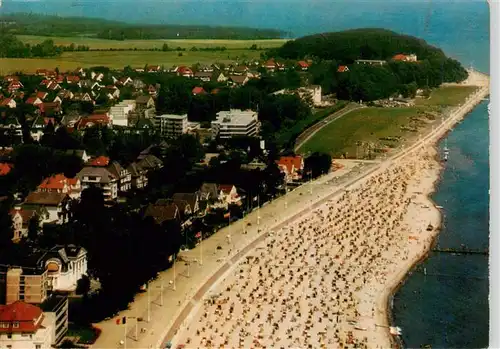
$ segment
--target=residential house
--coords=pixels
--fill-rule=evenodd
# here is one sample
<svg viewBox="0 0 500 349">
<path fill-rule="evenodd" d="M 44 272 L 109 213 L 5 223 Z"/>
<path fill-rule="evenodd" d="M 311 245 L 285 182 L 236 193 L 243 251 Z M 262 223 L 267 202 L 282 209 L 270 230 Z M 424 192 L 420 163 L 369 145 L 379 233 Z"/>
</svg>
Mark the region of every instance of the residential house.
<svg viewBox="0 0 500 349">
<path fill-rule="evenodd" d="M 84 80 L 81 80 L 79 83 L 80 87 L 83 88 L 89 89 L 93 91 L 95 90 L 99 90 L 101 88 L 101 84 L 100 86 L 99 82 L 88 79 Z"/>
<path fill-rule="evenodd" d="M 30 133 L 32 138 L 36 141 L 40 141 L 45 129 L 49 123 L 52 123 L 55 127 L 56 123 L 56 122 L 55 118 L 51 117 L 45 117 L 40 115 L 36 117 L 30 129 Z"/>
<path fill-rule="evenodd" d="M 36 216 L 37 216 L 39 220 L 40 228 L 43 224 L 43 221 L 48 219 L 49 215 L 48 210 L 44 207 L 37 208 L 31 209 L 24 208 L 21 206 L 15 206 L 10 212 L 13 224 L 12 223 L 13 234 L 12 241 L 19 242 L 23 238 L 28 237 L 28 232 L 30 220 Z"/>
<path fill-rule="evenodd" d="M 73 92 L 70 91 L 65 89 L 61 89 L 57 94 L 57 98 L 58 97 L 62 100 L 70 100 L 74 98 L 74 96 Z M 42 99 L 44 99 L 43 97 Z M 47 94 L 48 96 L 48 93 Z"/>
<path fill-rule="evenodd" d="M 136 103 L 136 107 L 141 110 L 155 108 L 155 103 L 153 98 L 149 95 L 144 95 L 137 97 L 135 101 Z"/>
<path fill-rule="evenodd" d="M 203 72 L 212 73 L 214 71 L 214 67 L 212 66 L 204 65 L 200 65 L 199 69 L 198 70 L 199 72 Z"/>
<path fill-rule="evenodd" d="M 0 176 L 4 176 L 8 174 L 12 170 L 13 166 L 13 164 L 9 163 L 0 163 Z"/>
<path fill-rule="evenodd" d="M 55 103 L 57 103 L 62 104 L 63 102 L 63 100 L 58 96 L 56 96 L 52 102 Z"/>
<path fill-rule="evenodd" d="M 116 200 L 118 196 L 118 191 L 119 179 L 105 167 L 101 167 L 85 166 L 77 175 L 81 182 L 82 188 L 84 190 L 90 187 L 95 187 L 99 188 L 103 190 L 104 198 L 108 202 Z"/>
<path fill-rule="evenodd" d="M 104 74 L 100 72 L 96 72 L 92 71 L 90 76 L 91 76 L 92 81 L 93 80 L 95 80 L 100 82 L 104 78 Z"/>
<path fill-rule="evenodd" d="M 105 156 L 98 156 L 98 157 L 91 159 L 90 160 L 86 165 L 89 166 L 100 167 L 104 167 L 108 166 L 110 162 L 110 158 Z"/>
<path fill-rule="evenodd" d="M 238 65 L 232 69 L 232 75 L 246 75 L 248 73 L 249 69 L 246 65 Z"/>
<path fill-rule="evenodd" d="M 341 73 L 346 72 L 350 71 L 349 70 L 348 66 L 342 65 L 340 65 L 337 70 L 337 72 Z"/>
<path fill-rule="evenodd" d="M 203 95 L 208 93 L 202 88 L 204 87 L 201 87 L 197 86 L 192 89 L 192 93 L 194 96 L 199 95 Z"/>
<path fill-rule="evenodd" d="M 238 86 L 245 85 L 249 80 L 248 76 L 246 75 L 229 75 L 228 79 L 233 85 Z"/>
<path fill-rule="evenodd" d="M 35 96 L 43 101 L 49 96 L 49 93 L 45 91 L 38 91 L 33 95 Z"/>
<path fill-rule="evenodd" d="M 106 168 L 107 170 L 115 176 L 115 178 L 118 178 L 118 188 L 119 192 L 126 192 L 130 190 L 132 185 L 132 179 L 131 174 L 128 170 L 127 168 L 123 168 L 117 161 L 112 161 Z"/>
<path fill-rule="evenodd" d="M 144 214 L 144 217 L 152 217 L 156 223 L 160 225 L 166 222 L 175 220 L 180 221 L 181 219 L 181 214 L 179 209 L 177 205 L 172 202 L 168 203 L 164 203 L 160 202 L 161 203 L 150 204 L 147 208 Z"/>
<path fill-rule="evenodd" d="M 111 120 L 109 116 L 105 114 L 95 114 L 85 117 L 83 117 L 77 122 L 75 124 L 76 129 L 81 130 L 85 130 L 83 129 L 97 125 L 105 126 L 110 125 L 111 125 Z"/>
<path fill-rule="evenodd" d="M 0 106 L 5 107 L 12 108 L 16 108 L 17 104 L 15 100 L 12 98 L 4 98 L 4 99 L 0 101 Z"/>
<path fill-rule="evenodd" d="M 41 308 L 31 304 L 26 303 L 22 301 L 17 301 L 7 305 L 0 305 L 0 348 L 17 349 L 34 349 L 51 348 L 55 341 L 53 337 L 55 322 L 51 318 L 45 316 Z"/>
<path fill-rule="evenodd" d="M 391 59 L 395 61 L 410 62 L 417 62 L 417 56 L 414 54 L 404 55 L 406 54 L 397 54 Z"/>
<path fill-rule="evenodd" d="M 282 172 L 285 176 L 285 181 L 289 182 L 303 178 L 302 177 L 302 172 L 304 168 L 304 161 L 303 156 L 297 155 L 295 156 L 283 156 L 278 160 L 276 160 L 276 163 Z"/>
<path fill-rule="evenodd" d="M 214 76 L 213 80 L 219 82 L 225 82 L 229 79 L 228 78 L 225 74 L 221 72 L 218 72 L 214 74 Z"/>
<path fill-rule="evenodd" d="M 131 175 L 131 187 L 134 189 L 141 189 L 145 188 L 148 184 L 148 175 L 147 177 L 148 172 L 146 168 L 141 167 L 138 162 L 132 162 L 127 168 L 127 169 Z"/>
<path fill-rule="evenodd" d="M 147 90 L 148 94 L 152 96 L 152 97 L 156 97 L 158 92 L 156 87 L 152 85 L 149 85 Z"/>
<path fill-rule="evenodd" d="M 126 86 L 133 85 L 133 80 L 129 77 L 123 77 L 119 79 L 117 79 L 114 77 L 112 77 L 114 84 L 117 85 Z"/>
<path fill-rule="evenodd" d="M 218 199 L 226 205 L 235 204 L 239 204 L 241 203 L 241 199 L 235 186 L 231 184 L 222 184 L 218 186 Z"/>
<path fill-rule="evenodd" d="M 74 101 L 89 102 L 94 102 L 92 98 L 89 93 L 85 92 L 84 93 L 80 92 L 73 94 L 73 99 Z"/>
<path fill-rule="evenodd" d="M 66 75 L 66 80 L 67 84 L 71 84 L 70 85 L 74 84 L 78 84 L 80 81 L 80 77 L 77 75 L 68 75 L 67 77 Z"/>
<path fill-rule="evenodd" d="M 158 73 L 162 71 L 161 66 L 157 65 L 151 66 L 147 65 L 146 67 L 146 71 L 149 73 Z"/>
<path fill-rule="evenodd" d="M 15 137 L 19 140 L 22 136 L 22 127 L 20 122 L 19 121 L 16 116 L 12 115 L 11 115 L 4 118 L 0 119 L 0 126 L 6 135 L 7 134 L 8 134 Z"/>
<path fill-rule="evenodd" d="M 208 82 L 212 80 L 213 72 L 207 72 L 199 71 L 195 73 L 194 74 L 193 78 L 200 80 L 204 82 Z"/>
<path fill-rule="evenodd" d="M 68 178 L 62 174 L 57 174 L 43 180 L 41 184 L 37 188 L 37 192 L 47 192 L 52 193 L 52 192 L 68 194 L 70 198 L 75 199 L 79 199 L 82 192 L 81 183 L 78 177 L 72 178 Z"/>
<path fill-rule="evenodd" d="M 183 215 L 188 215 L 195 214 L 200 210 L 199 203 L 199 192 L 193 193 L 175 193 L 172 197 L 173 202 L 176 204 Z"/>
<path fill-rule="evenodd" d="M 137 90 L 141 90 L 145 88 L 146 84 L 141 80 L 137 78 L 135 79 L 134 79 L 132 83 L 133 87 Z"/>
<path fill-rule="evenodd" d="M 70 198 L 68 194 L 60 192 L 31 192 L 26 198 L 23 204 L 23 208 L 31 209 L 35 209 L 44 207 L 48 210 L 49 217 L 42 222 L 46 223 L 51 223 L 60 224 L 64 223 L 67 219 L 69 208 L 69 200 Z"/>
<path fill-rule="evenodd" d="M 61 84 L 65 82 L 65 76 L 63 75 L 59 75 L 53 80 L 59 84 Z"/>
<path fill-rule="evenodd" d="M 278 68 L 278 67 L 274 59 L 270 59 L 261 66 L 263 67 L 269 71 L 272 72 L 276 71 Z"/>
<path fill-rule="evenodd" d="M 10 94 L 11 93 L 15 92 L 25 87 L 23 85 L 19 80 L 14 80 L 10 82 L 7 88 L 7 90 Z"/>
<path fill-rule="evenodd" d="M 48 117 L 60 115 L 62 114 L 62 111 L 61 104 L 56 102 L 44 102 L 42 103 L 37 105 L 40 116 L 41 115 Z"/>
<path fill-rule="evenodd" d="M 56 91 L 62 89 L 62 88 L 58 83 L 54 81 L 50 81 L 46 86 L 47 89 L 51 91 Z"/>
<path fill-rule="evenodd" d="M 42 103 L 43 103 L 41 99 L 36 96 L 32 96 L 28 98 L 25 103 L 31 105 L 36 106 Z"/>
<path fill-rule="evenodd" d="M 45 252 L 43 258 L 45 268 L 48 272 L 49 289 L 60 291 L 75 291 L 77 287 L 77 283 L 83 276 L 87 274 L 87 251 L 82 247 L 71 245 L 58 245 Z"/>
<path fill-rule="evenodd" d="M 177 67 L 174 72 L 179 76 L 181 76 L 191 78 L 195 75 L 194 74 L 191 68 L 184 66 L 179 66 L 181 67 Z"/>
<path fill-rule="evenodd" d="M 163 162 L 157 157 L 151 154 L 147 154 L 139 160 L 138 164 L 139 166 L 147 171 L 152 171 L 163 168 Z"/>
<path fill-rule="evenodd" d="M 297 64 L 298 68 L 303 71 L 307 71 L 309 69 L 310 65 L 308 62 L 301 60 L 302 61 L 298 61 Z"/>
</svg>

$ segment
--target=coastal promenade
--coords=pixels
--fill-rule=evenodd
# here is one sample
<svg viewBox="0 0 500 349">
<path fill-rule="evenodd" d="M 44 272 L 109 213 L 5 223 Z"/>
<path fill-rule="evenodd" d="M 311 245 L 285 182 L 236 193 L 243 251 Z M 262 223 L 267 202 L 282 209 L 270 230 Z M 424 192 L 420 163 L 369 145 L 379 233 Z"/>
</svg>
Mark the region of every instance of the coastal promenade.
<svg viewBox="0 0 500 349">
<path fill-rule="evenodd" d="M 174 277 L 172 268 L 162 273 L 159 278 L 150 284 L 150 295 L 139 294 L 127 310 L 118 315 L 130 317 L 128 325 L 116 325 L 112 319 L 97 325 L 104 331 L 93 348 L 113 348 L 120 347 L 120 340 L 126 341 L 121 347 L 138 348 L 159 347 L 172 339 L 174 343 L 180 334 L 175 335 L 179 328 L 185 328 L 191 318 L 201 306 L 202 301 L 211 287 L 216 287 L 226 273 L 227 276 L 244 254 L 250 251 L 265 238 L 264 232 L 272 230 L 277 231 L 286 225 L 290 226 L 330 200 L 341 195 L 345 191 L 368 180 L 402 162 L 437 140 L 488 94 L 488 86 L 483 86 L 465 103 L 450 113 L 442 124 L 413 145 L 402 150 L 385 161 L 357 164 L 353 161 L 346 161 L 344 168 L 298 188 L 291 193 L 268 204 L 264 207 L 251 213 L 244 219 L 234 223 L 218 232 L 194 249 L 179 255 L 183 262 L 176 262 L 176 276 L 175 291 L 170 284 Z M 383 292 L 377 292 L 378 297 L 377 324 L 387 324 L 387 300 L 394 287 L 400 282 L 411 265 L 405 265 L 392 274 L 385 285 Z M 139 322 L 139 331 L 136 339 L 134 317 L 148 318 L 149 313 L 150 322 Z M 422 256 L 428 246 L 423 245 L 409 262 L 413 262 Z M 377 336 L 388 336 L 387 330 L 375 332 Z M 162 283 L 165 287 L 163 303 L 160 296 Z M 474 80 L 474 84 L 482 80 L 480 75 Z M 148 297 L 151 301 L 148 312 Z"/>
</svg>

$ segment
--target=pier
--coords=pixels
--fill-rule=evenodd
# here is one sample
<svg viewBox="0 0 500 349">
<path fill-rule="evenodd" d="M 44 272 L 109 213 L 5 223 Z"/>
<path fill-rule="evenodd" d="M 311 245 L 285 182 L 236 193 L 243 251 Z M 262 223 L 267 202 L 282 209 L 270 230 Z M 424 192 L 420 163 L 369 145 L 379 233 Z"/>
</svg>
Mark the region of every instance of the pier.
<svg viewBox="0 0 500 349">
<path fill-rule="evenodd" d="M 485 255 L 489 255 L 489 250 L 487 249 L 482 250 L 480 249 L 473 249 L 462 247 L 464 248 L 440 248 L 438 247 L 431 250 L 433 252 L 439 253 L 460 254 L 468 254 Z"/>
</svg>

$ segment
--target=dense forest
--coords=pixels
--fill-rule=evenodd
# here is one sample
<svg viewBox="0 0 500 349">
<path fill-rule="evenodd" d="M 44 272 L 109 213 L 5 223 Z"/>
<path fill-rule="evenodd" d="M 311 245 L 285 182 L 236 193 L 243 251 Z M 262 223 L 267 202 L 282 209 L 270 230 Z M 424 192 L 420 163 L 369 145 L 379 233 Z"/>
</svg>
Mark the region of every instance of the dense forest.
<svg viewBox="0 0 500 349">
<path fill-rule="evenodd" d="M 9 14 L 0 16 L 1 25 L 10 33 L 21 35 L 64 36 L 64 37 L 79 36 L 118 40 L 137 39 L 264 39 L 281 38 L 285 33 L 277 30 L 236 27 L 217 27 L 197 25 L 140 25 L 94 18 L 70 17 L 63 17 L 34 14 Z"/>
<path fill-rule="evenodd" d="M 311 58 L 315 62 L 309 70 L 311 83 L 322 85 L 325 93 L 336 93 L 340 99 L 369 101 L 387 97 L 399 93 L 406 97 L 414 95 L 417 89 L 435 88 L 444 82 L 459 82 L 467 78 L 468 74 L 458 61 L 447 57 L 442 50 L 427 44 L 424 40 L 382 29 L 357 29 L 346 31 L 313 35 L 286 42 L 283 46 L 266 51 L 265 56 L 286 59 L 300 59 Z M 393 56 L 400 53 L 405 54 L 417 54 L 418 62 L 402 62 L 390 60 Z M 380 66 L 358 65 L 353 63 L 358 59 L 367 59 L 386 60 L 387 64 Z M 341 73 L 337 71 L 340 65 L 348 65 L 349 72 Z"/>
</svg>

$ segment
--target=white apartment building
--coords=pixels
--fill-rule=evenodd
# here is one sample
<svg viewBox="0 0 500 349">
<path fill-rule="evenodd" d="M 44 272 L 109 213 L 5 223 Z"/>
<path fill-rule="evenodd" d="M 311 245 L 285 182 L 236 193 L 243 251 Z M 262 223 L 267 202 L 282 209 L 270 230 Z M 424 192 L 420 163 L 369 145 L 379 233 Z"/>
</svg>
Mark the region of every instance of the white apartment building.
<svg viewBox="0 0 500 349">
<path fill-rule="evenodd" d="M 217 115 L 216 120 L 211 122 L 212 133 L 213 137 L 219 137 L 222 139 L 227 139 L 236 136 L 256 136 L 259 131 L 259 123 L 257 113 L 251 110 L 247 111 L 233 109 L 229 111 L 220 111 Z"/>
<path fill-rule="evenodd" d="M 112 117 L 113 125 L 123 126 L 128 127 L 128 116 L 130 112 L 135 110 L 136 106 L 136 100 L 124 100 L 116 105 L 110 108 L 110 112 L 109 112 Z"/>
<path fill-rule="evenodd" d="M 168 138 L 176 138 L 183 134 L 187 133 L 188 129 L 188 121 L 187 114 L 182 115 L 166 114 L 165 115 L 155 116 L 155 122 L 157 127 L 160 131 L 161 135 Z"/>
<path fill-rule="evenodd" d="M 82 190 L 84 190 L 90 187 L 97 187 L 103 190 L 104 197 L 106 201 L 112 201 L 116 199 L 118 195 L 118 185 L 119 179 L 114 176 L 107 168 L 101 167 L 84 167 L 77 175 L 81 182 Z"/>
</svg>

